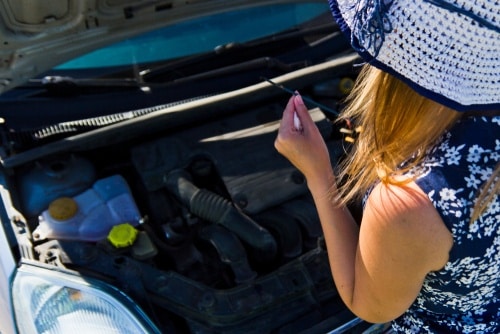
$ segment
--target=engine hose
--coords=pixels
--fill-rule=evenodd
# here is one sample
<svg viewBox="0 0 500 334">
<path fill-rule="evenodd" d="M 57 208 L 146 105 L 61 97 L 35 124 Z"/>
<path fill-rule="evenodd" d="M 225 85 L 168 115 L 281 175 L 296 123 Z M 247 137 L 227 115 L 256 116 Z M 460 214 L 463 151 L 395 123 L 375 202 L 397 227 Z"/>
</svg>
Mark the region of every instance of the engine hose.
<svg viewBox="0 0 500 334">
<path fill-rule="evenodd" d="M 186 171 L 179 169 L 173 171 L 166 175 L 165 182 L 168 189 L 195 215 L 210 222 L 220 224 L 237 235 L 242 240 L 250 246 L 257 250 L 262 260 L 272 260 L 276 256 L 277 250 L 277 244 L 271 233 L 257 223 L 223 197 L 208 190 L 199 188 L 192 183 L 190 176 Z"/>
</svg>

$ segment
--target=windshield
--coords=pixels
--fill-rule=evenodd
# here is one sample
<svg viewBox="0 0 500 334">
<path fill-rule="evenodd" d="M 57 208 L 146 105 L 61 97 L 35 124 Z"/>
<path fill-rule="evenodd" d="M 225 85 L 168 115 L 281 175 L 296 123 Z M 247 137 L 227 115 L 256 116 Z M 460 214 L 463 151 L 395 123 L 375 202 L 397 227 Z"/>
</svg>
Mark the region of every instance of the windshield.
<svg viewBox="0 0 500 334">
<path fill-rule="evenodd" d="M 301 24 L 329 10 L 325 1 L 317 3 L 301 3 L 274 5 L 229 12 L 203 17 L 173 25 L 131 38 L 95 51 L 65 63 L 55 68 L 62 70 L 81 69 L 120 66 L 162 61 L 200 53 L 212 50 L 218 46 L 233 42 L 241 43 L 277 33 Z"/>
<path fill-rule="evenodd" d="M 334 55 L 351 49 L 348 41 L 335 24 L 326 1 L 273 4 L 208 15 L 147 32 L 98 49 L 60 65 L 32 79 L 26 84 L 3 94 L 0 98 L 1 115 L 9 129 L 9 136 L 16 136 L 11 141 L 17 143 L 19 149 L 105 126 L 150 113 L 159 108 L 236 90 L 263 82 L 265 78 L 274 78 L 323 62 Z"/>
</svg>

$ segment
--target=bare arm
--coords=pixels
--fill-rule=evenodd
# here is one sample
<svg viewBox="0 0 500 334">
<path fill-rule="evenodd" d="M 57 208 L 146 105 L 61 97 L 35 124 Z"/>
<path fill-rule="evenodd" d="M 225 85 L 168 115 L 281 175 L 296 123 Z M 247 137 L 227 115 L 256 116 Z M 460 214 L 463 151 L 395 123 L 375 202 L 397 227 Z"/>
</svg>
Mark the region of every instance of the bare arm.
<svg viewBox="0 0 500 334">
<path fill-rule="evenodd" d="M 452 238 L 436 211 L 423 192 L 414 183 L 404 187 L 378 185 L 370 195 L 359 228 L 347 208 L 332 203 L 327 194 L 335 189 L 335 177 L 331 166 L 327 148 L 319 132 L 300 99 L 292 97 L 285 109 L 275 145 L 278 151 L 290 160 L 305 176 L 319 214 L 327 247 L 333 277 L 338 291 L 345 304 L 353 313 L 370 322 L 383 322 L 391 320 L 403 313 L 412 303 L 420 290 L 426 274 L 430 271 L 439 269 L 446 263 L 452 243 Z M 293 111 L 297 112 L 303 127 L 303 131 L 298 131 L 293 128 Z"/>
</svg>

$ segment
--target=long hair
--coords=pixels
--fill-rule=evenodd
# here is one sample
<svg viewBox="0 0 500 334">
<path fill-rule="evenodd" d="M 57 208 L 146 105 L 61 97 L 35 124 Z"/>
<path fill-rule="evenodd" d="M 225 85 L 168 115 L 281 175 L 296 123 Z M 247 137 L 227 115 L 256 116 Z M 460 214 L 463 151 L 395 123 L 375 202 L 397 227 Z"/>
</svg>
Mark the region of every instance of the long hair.
<svg viewBox="0 0 500 334">
<path fill-rule="evenodd" d="M 429 148 L 435 145 L 444 132 L 455 124 L 462 114 L 420 95 L 404 83 L 393 76 L 367 64 L 360 72 L 355 87 L 347 99 L 347 105 L 342 114 L 342 119 L 350 119 L 363 128 L 354 144 L 353 149 L 339 165 L 339 178 L 342 182 L 337 200 L 344 204 L 361 199 L 377 180 L 387 184 L 403 185 L 412 179 L 397 177 L 421 162 Z M 500 169 L 498 165 L 489 183 L 483 190 L 474 209 L 473 222 L 486 207 L 500 187 L 498 179 Z M 406 167 L 401 167 L 404 162 Z"/>
</svg>

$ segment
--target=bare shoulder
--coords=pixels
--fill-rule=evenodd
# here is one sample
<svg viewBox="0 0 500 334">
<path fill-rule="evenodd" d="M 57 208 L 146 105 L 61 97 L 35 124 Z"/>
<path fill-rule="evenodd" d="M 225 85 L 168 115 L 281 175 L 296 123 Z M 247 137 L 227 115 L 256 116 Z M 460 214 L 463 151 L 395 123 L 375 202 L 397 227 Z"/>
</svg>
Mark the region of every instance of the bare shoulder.
<svg viewBox="0 0 500 334">
<path fill-rule="evenodd" d="M 430 272 L 441 268 L 447 263 L 449 251 L 453 244 L 453 239 L 451 234 L 428 198 L 415 184 L 409 184 L 405 187 L 380 184 L 373 190 L 368 199 L 361 223 L 356 261 L 356 305 L 362 310 L 366 311 L 365 317 L 374 321 L 389 321 L 402 314 L 414 301 L 421 289 L 425 276 Z"/>
<path fill-rule="evenodd" d="M 419 263 L 424 271 L 438 270 L 443 267 L 448 258 L 448 254 L 453 242 L 452 235 L 445 225 L 437 211 L 426 195 L 415 183 L 412 182 L 404 186 L 386 185 L 381 184 L 377 185 L 368 198 L 364 220 L 366 232 L 375 233 L 385 235 L 388 241 L 392 240 L 395 244 L 413 253 Z"/>
</svg>

